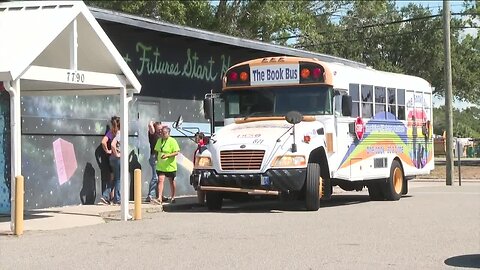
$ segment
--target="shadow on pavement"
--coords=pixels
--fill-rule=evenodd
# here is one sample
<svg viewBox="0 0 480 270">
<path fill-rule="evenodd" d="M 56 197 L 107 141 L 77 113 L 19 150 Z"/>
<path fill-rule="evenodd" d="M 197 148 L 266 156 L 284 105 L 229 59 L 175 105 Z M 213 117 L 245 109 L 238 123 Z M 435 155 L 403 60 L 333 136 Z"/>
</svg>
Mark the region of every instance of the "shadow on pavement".
<svg viewBox="0 0 480 270">
<path fill-rule="evenodd" d="M 251 198 L 250 200 L 243 202 L 238 202 L 227 199 L 224 199 L 222 209 L 219 211 L 209 211 L 206 206 L 201 205 L 196 202 L 196 198 L 183 198 L 178 198 L 176 204 L 164 204 L 163 209 L 166 212 L 184 212 L 188 213 L 197 212 L 209 212 L 232 213 L 273 213 L 306 211 L 305 208 L 304 202 L 299 200 L 289 200 L 285 201 L 275 198 Z M 320 208 L 335 207 L 371 202 L 368 195 L 349 195 L 343 194 L 341 195 L 333 195 L 331 200 L 321 202 Z"/>
<path fill-rule="evenodd" d="M 50 218 L 53 216 L 50 214 L 64 214 L 69 215 L 88 216 L 97 217 L 100 215 L 96 214 L 90 214 L 74 212 L 63 211 L 47 210 L 29 210 L 27 213 L 26 211 L 23 218 L 26 222 L 26 220 L 32 220 L 46 218 Z M 0 215 L 0 223 L 5 222 L 10 222 L 12 218 L 8 215 Z"/>
<path fill-rule="evenodd" d="M 445 264 L 451 266 L 455 267 L 472 268 L 480 268 L 480 254 L 470 254 L 466 255 L 462 255 L 449 258 L 444 261 Z"/>
</svg>

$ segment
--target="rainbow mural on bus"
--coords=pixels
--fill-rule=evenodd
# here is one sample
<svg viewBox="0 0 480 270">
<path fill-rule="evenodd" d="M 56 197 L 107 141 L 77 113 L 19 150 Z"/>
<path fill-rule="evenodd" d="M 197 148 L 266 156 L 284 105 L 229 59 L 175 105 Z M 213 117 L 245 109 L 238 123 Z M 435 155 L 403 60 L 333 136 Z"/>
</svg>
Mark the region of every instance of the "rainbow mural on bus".
<svg viewBox="0 0 480 270">
<path fill-rule="evenodd" d="M 356 138 L 350 146 L 339 167 L 341 169 L 345 168 L 355 163 L 369 158 L 375 155 L 389 154 L 393 154 L 399 157 L 405 165 L 421 169 L 425 167 L 427 163 L 433 160 L 433 148 L 431 143 L 432 133 L 431 122 L 427 117 L 427 113 L 422 109 L 414 109 L 407 113 L 408 117 L 406 124 L 402 121 L 398 120 L 392 113 L 386 112 L 379 112 L 370 120 L 365 125 L 365 132 L 361 140 Z"/>
</svg>

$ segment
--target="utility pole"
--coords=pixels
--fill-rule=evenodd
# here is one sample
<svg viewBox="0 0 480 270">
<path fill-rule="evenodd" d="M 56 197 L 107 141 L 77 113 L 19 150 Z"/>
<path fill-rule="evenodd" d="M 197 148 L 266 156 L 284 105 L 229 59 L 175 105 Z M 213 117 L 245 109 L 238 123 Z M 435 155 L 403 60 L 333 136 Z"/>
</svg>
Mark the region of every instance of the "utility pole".
<svg viewBox="0 0 480 270">
<path fill-rule="evenodd" d="M 453 129 L 452 108 L 453 104 L 452 85 L 451 57 L 450 30 L 450 20 L 451 16 L 450 11 L 450 1 L 446 0 L 443 0 L 443 17 L 444 33 L 445 67 L 444 65 L 445 73 L 445 97 L 446 119 L 447 124 L 446 129 L 446 185 L 451 186 L 453 182 L 454 172 L 453 147 Z"/>
</svg>

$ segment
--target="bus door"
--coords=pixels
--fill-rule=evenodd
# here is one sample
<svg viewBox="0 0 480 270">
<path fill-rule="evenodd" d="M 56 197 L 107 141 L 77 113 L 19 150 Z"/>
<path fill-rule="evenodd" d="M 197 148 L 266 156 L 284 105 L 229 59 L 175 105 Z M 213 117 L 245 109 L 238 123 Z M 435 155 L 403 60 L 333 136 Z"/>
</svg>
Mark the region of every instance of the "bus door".
<svg viewBox="0 0 480 270">
<path fill-rule="evenodd" d="M 346 93 L 346 90 L 339 89 L 335 89 L 334 100 L 334 115 L 336 139 L 336 154 L 332 158 L 331 169 L 337 169 L 340 164 L 347 153 L 354 140 L 355 133 L 354 130 L 355 119 L 351 117 L 352 113 L 352 100 L 350 96 Z"/>
</svg>

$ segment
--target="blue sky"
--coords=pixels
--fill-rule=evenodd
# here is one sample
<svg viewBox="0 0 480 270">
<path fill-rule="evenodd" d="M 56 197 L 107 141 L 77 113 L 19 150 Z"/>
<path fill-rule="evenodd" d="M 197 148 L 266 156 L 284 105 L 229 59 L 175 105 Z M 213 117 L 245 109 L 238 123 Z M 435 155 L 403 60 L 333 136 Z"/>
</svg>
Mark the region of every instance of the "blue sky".
<svg viewBox="0 0 480 270">
<path fill-rule="evenodd" d="M 443 1 L 415 1 L 397 0 L 396 3 L 397 7 L 402 8 L 400 7 L 406 6 L 410 3 L 414 3 L 425 7 L 429 7 L 431 11 L 438 11 L 439 9 L 443 9 Z M 462 2 L 464 1 L 453 1 L 451 0 L 450 3 L 451 12 L 460 12 L 462 9 Z"/>
</svg>

